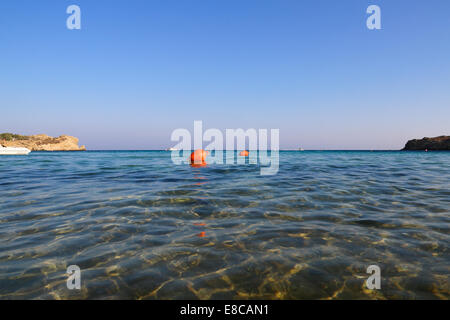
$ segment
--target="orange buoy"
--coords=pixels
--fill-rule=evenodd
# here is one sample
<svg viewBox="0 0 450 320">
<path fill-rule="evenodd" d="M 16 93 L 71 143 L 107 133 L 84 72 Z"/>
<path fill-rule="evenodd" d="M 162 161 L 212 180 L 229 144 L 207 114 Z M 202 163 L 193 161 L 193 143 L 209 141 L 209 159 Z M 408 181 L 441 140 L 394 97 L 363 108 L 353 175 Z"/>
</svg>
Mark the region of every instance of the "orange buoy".
<svg viewBox="0 0 450 320">
<path fill-rule="evenodd" d="M 204 232 L 202 232 L 196 235 L 199 237 L 205 237 L 206 235 L 206 233 Z"/>
<path fill-rule="evenodd" d="M 202 149 L 198 149 L 193 152 L 192 152 L 190 157 L 191 163 L 192 164 L 201 165 L 206 164 L 205 160 L 207 155 L 209 154 L 209 152 Z"/>
<path fill-rule="evenodd" d="M 207 163 L 205 162 L 203 162 L 199 164 L 192 163 L 189 165 L 193 168 L 199 168 L 207 166 Z M 200 185 L 205 183 L 196 183 L 196 185 Z"/>
<path fill-rule="evenodd" d="M 245 157 L 249 156 L 249 152 L 246 150 L 242 151 L 238 154 L 241 156 L 244 156 Z"/>
</svg>

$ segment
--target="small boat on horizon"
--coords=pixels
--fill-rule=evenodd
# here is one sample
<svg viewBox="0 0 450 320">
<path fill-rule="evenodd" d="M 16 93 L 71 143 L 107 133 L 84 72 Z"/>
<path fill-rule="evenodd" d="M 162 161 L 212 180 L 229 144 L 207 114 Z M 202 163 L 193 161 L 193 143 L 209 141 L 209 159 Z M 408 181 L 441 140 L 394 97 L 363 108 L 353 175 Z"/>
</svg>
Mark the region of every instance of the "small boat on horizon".
<svg viewBox="0 0 450 320">
<path fill-rule="evenodd" d="M 3 147 L 1 144 L 0 146 L 0 155 L 27 155 L 32 151 L 27 148 L 19 147 Z"/>
<path fill-rule="evenodd" d="M 304 149 L 303 148 L 299 148 L 298 151 L 304 151 Z"/>
</svg>

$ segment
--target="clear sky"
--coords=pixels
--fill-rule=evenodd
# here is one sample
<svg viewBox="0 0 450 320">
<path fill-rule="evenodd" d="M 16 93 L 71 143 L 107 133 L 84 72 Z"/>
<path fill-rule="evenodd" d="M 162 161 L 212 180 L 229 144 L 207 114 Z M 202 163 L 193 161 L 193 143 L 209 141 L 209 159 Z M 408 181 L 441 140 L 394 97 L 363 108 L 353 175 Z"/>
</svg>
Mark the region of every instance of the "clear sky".
<svg viewBox="0 0 450 320">
<path fill-rule="evenodd" d="M 159 149 L 175 145 L 169 138 L 175 128 L 193 129 L 193 120 L 203 120 L 204 128 L 279 128 L 281 148 L 328 149 L 400 149 L 408 139 L 450 134 L 450 0 L 405 1 L 357 0 L 292 0 L 108 0 L 1 0 L 0 5 L 0 131 L 27 134 L 44 133 L 55 136 L 66 134 L 76 136 L 90 149 Z M 366 8 L 372 4 L 381 6 L 382 30 L 368 30 Z M 81 30 L 68 30 L 66 9 L 71 3 L 81 7 Z"/>
</svg>

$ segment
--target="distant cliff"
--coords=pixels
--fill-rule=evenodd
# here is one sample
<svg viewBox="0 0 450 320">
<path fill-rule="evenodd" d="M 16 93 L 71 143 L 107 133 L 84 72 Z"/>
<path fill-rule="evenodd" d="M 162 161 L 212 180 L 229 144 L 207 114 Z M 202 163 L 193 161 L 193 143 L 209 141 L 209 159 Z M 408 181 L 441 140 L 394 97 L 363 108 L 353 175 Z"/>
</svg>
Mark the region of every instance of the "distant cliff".
<svg viewBox="0 0 450 320">
<path fill-rule="evenodd" d="M 78 147 L 79 139 L 71 136 L 63 135 L 56 138 L 43 134 L 27 136 L 12 134 L 8 133 L 0 134 L 0 144 L 6 147 L 24 147 L 29 149 L 32 151 L 84 151 L 86 150 L 85 146 Z"/>
<path fill-rule="evenodd" d="M 418 139 L 410 140 L 407 142 L 403 150 L 439 150 L 443 150 L 450 151 L 450 136 L 438 136 L 440 137 L 428 138 L 426 137 L 422 139 Z"/>
</svg>

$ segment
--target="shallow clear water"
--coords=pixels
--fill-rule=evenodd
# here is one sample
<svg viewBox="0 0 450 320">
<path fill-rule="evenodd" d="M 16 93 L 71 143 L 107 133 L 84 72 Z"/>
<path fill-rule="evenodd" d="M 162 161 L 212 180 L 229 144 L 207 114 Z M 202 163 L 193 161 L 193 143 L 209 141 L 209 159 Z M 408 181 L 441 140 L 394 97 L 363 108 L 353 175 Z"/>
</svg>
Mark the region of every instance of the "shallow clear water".
<svg viewBox="0 0 450 320">
<path fill-rule="evenodd" d="M 339 299 L 406 298 L 448 299 L 450 295 L 449 281 L 450 267 L 450 152 L 281 152 L 279 173 L 272 176 L 261 176 L 258 165 L 211 165 L 201 168 L 172 164 L 169 152 L 135 152 L 33 153 L 26 157 L 0 156 L 0 299 L 38 298 L 93 299 L 102 298 L 210 299 L 236 298 L 299 299 L 335 298 Z M 367 267 L 373 263 L 381 268 L 381 290 L 368 290 L 364 285 Z M 73 263 L 81 268 L 82 290 L 68 290 L 66 268 Z"/>
</svg>

